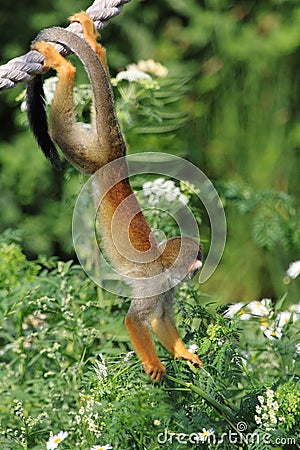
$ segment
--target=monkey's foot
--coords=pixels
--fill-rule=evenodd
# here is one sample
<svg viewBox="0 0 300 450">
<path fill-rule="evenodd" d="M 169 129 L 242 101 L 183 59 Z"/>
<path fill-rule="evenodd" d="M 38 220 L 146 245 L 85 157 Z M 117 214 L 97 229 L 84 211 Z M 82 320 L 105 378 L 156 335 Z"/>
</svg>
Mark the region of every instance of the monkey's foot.
<svg viewBox="0 0 300 450">
<path fill-rule="evenodd" d="M 64 69 L 66 69 L 70 74 L 75 75 L 76 70 L 72 64 L 65 59 L 52 45 L 44 41 L 40 41 L 35 43 L 32 47 L 33 50 L 36 50 L 43 54 L 45 58 L 44 63 L 45 70 L 52 68 L 56 69 L 58 71 Z"/>
<path fill-rule="evenodd" d="M 150 377 L 152 379 L 155 381 L 159 382 L 164 376 L 166 372 L 166 370 L 162 363 L 158 360 L 157 362 L 151 364 L 143 362 L 143 367 L 145 371 Z"/>
<path fill-rule="evenodd" d="M 93 21 L 89 15 L 86 12 L 82 11 L 78 13 L 77 13 L 70 17 L 69 16 L 69 20 L 72 24 L 72 22 L 76 22 L 80 23 L 83 29 L 85 39 L 91 46 L 90 42 L 94 43 L 99 36 L 99 34 L 96 30 Z"/>
<path fill-rule="evenodd" d="M 198 356 L 199 355 L 193 354 L 191 353 L 186 350 L 183 352 L 177 353 L 174 355 L 176 359 L 183 359 L 188 361 L 196 368 L 198 368 L 202 366 L 202 363 Z"/>
<path fill-rule="evenodd" d="M 103 66 L 108 74 L 108 69 L 106 59 L 106 50 L 101 44 L 97 42 L 97 38 L 100 36 L 95 27 L 93 21 L 89 15 L 86 12 L 82 11 L 75 14 L 69 18 L 70 22 L 77 22 L 81 24 L 83 31 L 85 40 L 95 52 L 98 56 Z"/>
</svg>

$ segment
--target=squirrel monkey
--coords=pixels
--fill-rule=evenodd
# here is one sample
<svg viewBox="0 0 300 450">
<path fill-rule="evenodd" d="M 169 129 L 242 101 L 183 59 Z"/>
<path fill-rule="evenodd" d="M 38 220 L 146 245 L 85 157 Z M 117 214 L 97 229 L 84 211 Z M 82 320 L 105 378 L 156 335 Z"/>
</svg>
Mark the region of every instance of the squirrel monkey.
<svg viewBox="0 0 300 450">
<path fill-rule="evenodd" d="M 105 194 L 100 203 L 97 214 L 102 247 L 112 266 L 131 279 L 132 301 L 125 320 L 125 324 L 134 348 L 141 361 L 146 372 L 153 380 L 160 381 L 166 371 L 156 353 L 151 333 L 151 327 L 162 344 L 174 357 L 187 360 L 196 367 L 200 367 L 201 362 L 197 355 L 190 353 L 185 347 L 174 324 L 172 301 L 174 294 L 174 287 L 169 287 L 170 277 L 175 287 L 178 280 L 191 278 L 201 268 L 202 248 L 199 242 L 189 237 L 177 237 L 169 239 L 162 244 L 158 244 L 140 208 L 129 182 L 125 158 L 126 148 L 115 113 L 113 96 L 109 80 L 104 48 L 96 41 L 97 34 L 92 21 L 86 13 L 80 12 L 69 19 L 81 23 L 85 40 L 62 28 L 55 27 L 41 32 L 32 47 L 43 54 L 45 70 L 52 68 L 57 72 L 58 80 L 50 114 L 50 138 L 45 123 L 40 130 L 38 122 L 31 125 L 39 143 L 44 145 L 44 152 L 49 156 L 54 147 L 51 138 L 55 140 L 68 160 L 81 171 L 90 175 L 102 168 L 96 180 L 99 189 L 104 189 L 113 180 L 119 180 Z M 60 43 L 70 48 L 80 59 L 84 65 L 90 79 L 93 96 L 92 119 L 92 129 L 87 129 L 82 123 L 76 122 L 73 95 L 75 67 L 55 50 L 53 46 L 45 41 Z M 29 107 L 34 109 L 34 104 L 41 101 L 39 90 L 35 91 L 32 85 L 27 95 Z M 150 290 L 144 287 L 152 278 L 161 280 L 161 288 Z M 37 114 L 31 114 L 31 119 L 35 121 L 40 120 Z M 124 223 L 129 223 L 128 228 L 124 227 Z"/>
</svg>

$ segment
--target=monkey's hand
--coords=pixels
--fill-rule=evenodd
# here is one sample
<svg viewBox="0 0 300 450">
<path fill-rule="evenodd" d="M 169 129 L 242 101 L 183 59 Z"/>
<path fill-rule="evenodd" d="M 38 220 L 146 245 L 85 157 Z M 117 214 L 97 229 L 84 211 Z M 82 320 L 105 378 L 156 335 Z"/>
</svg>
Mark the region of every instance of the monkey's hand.
<svg viewBox="0 0 300 450">
<path fill-rule="evenodd" d="M 154 318 L 151 323 L 153 329 L 156 334 L 161 342 L 168 351 L 177 359 L 183 359 L 188 361 L 193 364 L 194 367 L 199 368 L 202 364 L 202 363 L 198 356 L 189 352 L 186 348 L 176 328 L 173 320 L 170 314 L 164 314 Z"/>
<path fill-rule="evenodd" d="M 202 366 L 202 363 L 198 356 L 198 355 L 190 353 L 188 350 L 184 349 L 184 351 L 175 351 L 174 357 L 177 359 L 183 359 L 188 361 L 196 368 L 198 368 Z"/>
<path fill-rule="evenodd" d="M 161 381 L 161 380 L 164 376 L 166 372 L 166 370 L 162 363 L 158 360 L 153 363 L 151 362 L 143 362 L 142 364 L 145 371 L 150 377 L 152 379 L 155 381 Z"/>
</svg>

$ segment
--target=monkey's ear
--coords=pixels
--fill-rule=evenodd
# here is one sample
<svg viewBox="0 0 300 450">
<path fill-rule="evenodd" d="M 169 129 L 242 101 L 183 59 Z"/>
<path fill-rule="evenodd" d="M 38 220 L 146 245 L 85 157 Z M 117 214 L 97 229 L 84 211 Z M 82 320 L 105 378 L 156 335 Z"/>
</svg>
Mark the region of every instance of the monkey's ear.
<svg viewBox="0 0 300 450">
<path fill-rule="evenodd" d="M 49 134 L 45 102 L 45 96 L 43 86 L 43 80 L 41 75 L 37 75 L 27 83 L 26 96 L 27 115 L 30 127 L 36 139 L 39 146 L 42 150 L 47 159 L 49 159 L 51 163 L 56 170 L 62 170 L 62 163 L 56 148 Z"/>
</svg>

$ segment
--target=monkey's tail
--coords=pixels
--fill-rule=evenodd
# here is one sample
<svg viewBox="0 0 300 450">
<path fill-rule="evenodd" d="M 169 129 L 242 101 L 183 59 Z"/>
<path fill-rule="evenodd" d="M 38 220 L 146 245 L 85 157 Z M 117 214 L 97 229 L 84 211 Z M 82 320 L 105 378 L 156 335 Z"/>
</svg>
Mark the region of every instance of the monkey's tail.
<svg viewBox="0 0 300 450">
<path fill-rule="evenodd" d="M 37 75 L 27 83 L 26 96 L 27 114 L 30 127 L 36 139 L 38 144 L 47 158 L 48 158 L 54 167 L 58 170 L 62 170 L 62 163 L 56 148 L 49 134 L 45 102 L 45 97 L 43 85 L 42 75 Z"/>
</svg>

